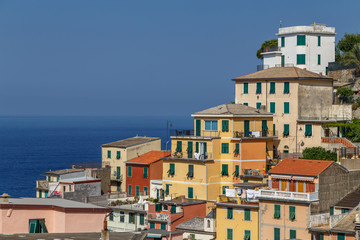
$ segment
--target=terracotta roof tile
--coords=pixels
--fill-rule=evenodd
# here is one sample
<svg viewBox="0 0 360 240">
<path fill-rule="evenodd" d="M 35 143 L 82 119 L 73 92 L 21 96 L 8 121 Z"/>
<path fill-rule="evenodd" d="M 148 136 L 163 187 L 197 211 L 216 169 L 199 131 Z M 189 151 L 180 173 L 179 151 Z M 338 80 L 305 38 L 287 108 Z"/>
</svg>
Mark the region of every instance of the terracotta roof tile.
<svg viewBox="0 0 360 240">
<path fill-rule="evenodd" d="M 327 76 L 322 75 L 303 69 L 295 67 L 273 67 L 271 68 L 270 68 L 259 71 L 242 76 L 233 79 L 234 81 L 239 80 L 263 80 L 261 79 L 273 80 L 280 79 L 278 80 L 285 79 L 310 79 L 327 80 L 334 81 L 334 79 Z"/>
<path fill-rule="evenodd" d="M 333 161 L 319 160 L 297 159 L 292 159 L 288 158 L 281 161 L 281 162 L 268 172 L 270 174 L 285 174 L 292 175 L 317 176 L 332 164 L 334 163 Z"/>
<path fill-rule="evenodd" d="M 162 151 L 151 151 L 149 152 L 144 154 L 138 157 L 127 161 L 127 163 L 139 163 L 148 164 L 153 163 L 160 160 L 162 158 L 170 156 L 170 152 Z"/>
</svg>

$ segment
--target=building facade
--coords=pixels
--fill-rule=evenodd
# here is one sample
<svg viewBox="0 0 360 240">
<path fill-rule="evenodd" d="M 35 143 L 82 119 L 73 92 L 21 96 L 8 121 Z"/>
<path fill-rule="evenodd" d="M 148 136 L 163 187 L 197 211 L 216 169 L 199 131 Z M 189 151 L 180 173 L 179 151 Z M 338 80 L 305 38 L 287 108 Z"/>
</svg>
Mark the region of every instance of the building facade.
<svg viewBox="0 0 360 240">
<path fill-rule="evenodd" d="M 127 204 L 123 205 L 111 207 L 112 211 L 113 211 L 108 218 L 108 229 L 113 232 L 126 232 L 139 231 L 147 229 L 146 218 L 148 208 L 148 204 Z"/>
</svg>

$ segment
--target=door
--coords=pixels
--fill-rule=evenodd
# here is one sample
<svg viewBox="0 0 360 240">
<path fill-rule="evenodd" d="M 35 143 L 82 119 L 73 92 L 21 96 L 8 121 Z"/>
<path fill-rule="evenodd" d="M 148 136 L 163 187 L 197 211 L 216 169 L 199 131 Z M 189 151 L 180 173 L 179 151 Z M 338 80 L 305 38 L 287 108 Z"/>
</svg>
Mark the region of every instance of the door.
<svg viewBox="0 0 360 240">
<path fill-rule="evenodd" d="M 245 137 L 249 137 L 249 120 L 244 120 L 244 135 Z"/>
<path fill-rule="evenodd" d="M 200 142 L 200 159 L 207 159 L 207 143 L 205 142 Z"/>
<path fill-rule="evenodd" d="M 285 180 L 281 180 L 281 191 L 287 191 L 287 181 Z"/>
</svg>

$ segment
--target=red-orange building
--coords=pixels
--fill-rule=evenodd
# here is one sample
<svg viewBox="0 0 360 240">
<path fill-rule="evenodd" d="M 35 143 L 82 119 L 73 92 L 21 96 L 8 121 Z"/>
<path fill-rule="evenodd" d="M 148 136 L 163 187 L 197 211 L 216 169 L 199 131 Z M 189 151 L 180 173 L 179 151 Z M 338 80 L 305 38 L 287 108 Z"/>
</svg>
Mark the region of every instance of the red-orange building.
<svg viewBox="0 0 360 240">
<path fill-rule="evenodd" d="M 162 180 L 163 163 L 162 158 L 167 157 L 171 154 L 165 151 L 151 151 L 138 157 L 130 160 L 126 162 L 126 185 L 127 183 L 126 191 L 129 196 L 146 196 L 150 194 L 150 180 Z"/>
</svg>

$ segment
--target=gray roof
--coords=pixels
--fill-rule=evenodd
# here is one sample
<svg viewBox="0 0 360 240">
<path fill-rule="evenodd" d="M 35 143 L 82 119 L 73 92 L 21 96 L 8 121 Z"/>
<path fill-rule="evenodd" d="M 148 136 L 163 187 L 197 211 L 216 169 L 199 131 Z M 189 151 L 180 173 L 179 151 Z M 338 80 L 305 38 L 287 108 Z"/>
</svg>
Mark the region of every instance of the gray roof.
<svg viewBox="0 0 360 240">
<path fill-rule="evenodd" d="M 215 219 L 216 217 L 216 210 L 214 209 L 212 209 L 206 217 L 207 218 L 211 218 Z"/>
<path fill-rule="evenodd" d="M 59 180 L 59 182 L 80 182 L 87 181 L 100 180 L 102 179 L 96 178 L 95 178 L 87 176 L 83 176 L 79 177 L 73 178 L 68 178 Z"/>
<path fill-rule="evenodd" d="M 182 234 L 182 232 L 178 231 L 170 231 L 158 229 L 149 229 L 148 232 L 148 234 L 161 234 L 161 236 L 169 236 L 171 234 Z"/>
<path fill-rule="evenodd" d="M 353 191 L 348 194 L 344 197 L 338 202 L 334 206 L 347 208 L 352 208 L 356 207 L 359 203 L 360 199 L 360 186 Z"/>
<path fill-rule="evenodd" d="M 80 209 L 78 208 L 85 209 L 108 209 L 103 207 L 102 207 L 91 204 L 74 201 L 58 198 L 9 198 L 9 203 L 6 203 L 0 202 L 0 206 L 5 205 L 30 205 L 37 206 L 35 205 L 42 206 L 54 206 L 69 209 L 73 208 Z"/>
<path fill-rule="evenodd" d="M 176 226 L 176 229 L 186 230 L 199 231 L 204 231 L 204 220 L 203 218 L 195 217 L 188 220 Z"/>
<path fill-rule="evenodd" d="M 264 187 L 268 185 L 265 183 L 248 182 L 242 182 L 244 183 L 234 183 L 233 185 L 236 187 L 238 187 L 246 189 L 251 189 L 260 187 Z"/>
<path fill-rule="evenodd" d="M 126 139 L 125 139 L 118 141 L 105 144 L 102 145 L 102 147 L 112 147 L 125 148 L 144 143 L 153 141 L 160 140 L 160 138 L 158 137 L 143 137 L 138 136 Z"/>
<path fill-rule="evenodd" d="M 224 104 L 204 110 L 195 113 L 191 116 L 211 115 L 230 115 L 235 116 L 250 115 L 254 116 L 261 115 L 269 115 L 269 117 L 273 116 L 273 114 L 266 111 L 240 104 Z"/>
<path fill-rule="evenodd" d="M 125 205 L 121 205 L 110 207 L 114 210 L 122 210 L 127 211 L 142 212 L 146 212 L 145 207 L 145 205 L 143 204 L 123 204 Z"/>
<path fill-rule="evenodd" d="M 175 205 L 184 206 L 188 205 L 192 205 L 206 203 L 206 201 L 204 200 L 191 199 L 185 198 L 183 201 L 181 197 L 178 197 L 171 200 L 164 201 L 160 201 L 160 203 L 164 204 Z"/>
<path fill-rule="evenodd" d="M 355 226 L 354 222 L 355 222 L 356 215 L 359 210 L 359 206 L 357 206 L 357 207 L 350 211 L 347 216 L 346 216 L 335 225 L 331 230 L 333 232 L 354 232 Z"/>
<path fill-rule="evenodd" d="M 37 234 L 0 234 L 0 238 L 6 240 L 40 240 L 38 239 L 47 240 L 55 240 L 53 239 L 64 240 L 99 240 L 101 237 L 101 233 L 39 233 Z M 146 236 L 146 232 L 110 232 L 110 239 L 134 240 L 142 240 Z"/>
<path fill-rule="evenodd" d="M 44 174 L 49 175 L 61 175 L 71 173 L 84 171 L 84 169 L 60 169 L 62 170 L 50 171 L 49 171 Z"/>
</svg>

